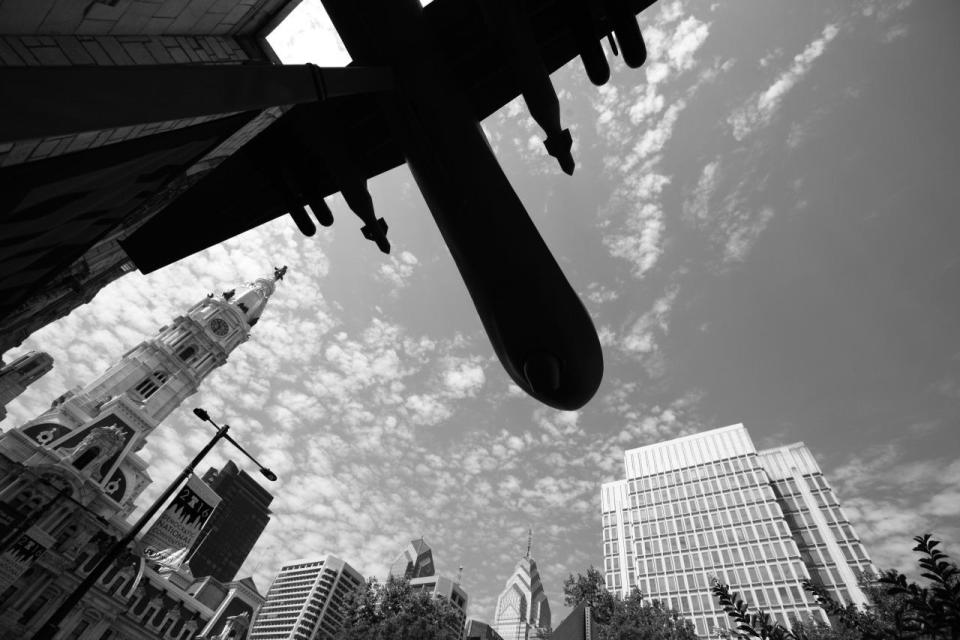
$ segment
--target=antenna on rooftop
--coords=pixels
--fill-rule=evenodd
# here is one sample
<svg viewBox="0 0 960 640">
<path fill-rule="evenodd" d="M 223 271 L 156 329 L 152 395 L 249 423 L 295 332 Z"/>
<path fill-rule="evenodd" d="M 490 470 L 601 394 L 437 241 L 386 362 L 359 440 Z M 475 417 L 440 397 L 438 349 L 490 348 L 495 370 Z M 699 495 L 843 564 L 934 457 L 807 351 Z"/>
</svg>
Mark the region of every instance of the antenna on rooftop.
<svg viewBox="0 0 960 640">
<path fill-rule="evenodd" d="M 528 539 L 527 544 L 526 553 L 524 557 L 526 559 L 530 559 L 530 554 L 532 542 L 532 528 L 528 528 Z"/>
</svg>

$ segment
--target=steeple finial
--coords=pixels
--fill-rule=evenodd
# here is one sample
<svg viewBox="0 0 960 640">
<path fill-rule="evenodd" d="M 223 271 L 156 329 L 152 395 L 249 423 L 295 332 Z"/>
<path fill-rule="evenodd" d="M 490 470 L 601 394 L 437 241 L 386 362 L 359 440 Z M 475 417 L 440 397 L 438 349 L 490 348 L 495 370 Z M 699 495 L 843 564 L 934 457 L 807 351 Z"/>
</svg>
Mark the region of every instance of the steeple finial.
<svg viewBox="0 0 960 640">
<path fill-rule="evenodd" d="M 532 528 L 528 528 L 528 538 L 526 552 L 524 558 L 529 560 L 530 554 L 532 542 Z"/>
</svg>

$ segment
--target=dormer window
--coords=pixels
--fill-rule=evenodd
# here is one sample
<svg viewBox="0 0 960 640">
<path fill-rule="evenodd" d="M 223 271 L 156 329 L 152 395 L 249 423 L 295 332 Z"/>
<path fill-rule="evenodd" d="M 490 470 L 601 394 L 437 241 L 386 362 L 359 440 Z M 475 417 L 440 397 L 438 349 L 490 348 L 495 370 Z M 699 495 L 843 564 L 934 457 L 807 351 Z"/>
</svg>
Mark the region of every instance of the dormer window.
<svg viewBox="0 0 960 640">
<path fill-rule="evenodd" d="M 168 374 L 164 370 L 159 370 L 152 373 L 134 387 L 134 391 L 144 400 L 148 399 L 151 396 L 165 383 L 168 378 Z"/>
</svg>

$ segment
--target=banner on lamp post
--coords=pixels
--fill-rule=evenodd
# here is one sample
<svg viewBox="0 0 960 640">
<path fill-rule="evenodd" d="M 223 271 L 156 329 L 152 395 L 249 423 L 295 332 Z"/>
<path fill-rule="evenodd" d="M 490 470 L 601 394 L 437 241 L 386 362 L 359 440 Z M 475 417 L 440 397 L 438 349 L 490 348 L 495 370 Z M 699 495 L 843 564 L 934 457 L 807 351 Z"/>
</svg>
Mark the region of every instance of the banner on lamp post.
<svg viewBox="0 0 960 640">
<path fill-rule="evenodd" d="M 0 555 L 0 593 L 12 586 L 17 580 L 22 575 L 54 544 L 54 538 L 34 525 L 22 533 L 13 541 L 10 547 Z"/>
<path fill-rule="evenodd" d="M 145 559 L 151 563 L 163 564 L 166 559 L 178 559 L 177 566 L 182 563 L 187 551 L 195 541 L 221 499 L 208 485 L 195 475 L 191 475 L 172 501 L 142 537 L 139 542 Z"/>
</svg>

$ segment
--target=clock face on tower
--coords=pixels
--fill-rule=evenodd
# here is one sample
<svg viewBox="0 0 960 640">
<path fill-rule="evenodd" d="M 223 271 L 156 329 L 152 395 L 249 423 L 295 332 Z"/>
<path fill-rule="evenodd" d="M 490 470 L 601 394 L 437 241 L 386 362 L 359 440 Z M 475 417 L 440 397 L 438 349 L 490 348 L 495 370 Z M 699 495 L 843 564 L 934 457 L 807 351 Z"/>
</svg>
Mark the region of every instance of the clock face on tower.
<svg viewBox="0 0 960 640">
<path fill-rule="evenodd" d="M 209 326 L 212 332 L 217 336 L 222 337 L 226 335 L 229 331 L 229 326 L 227 322 L 220 318 L 215 318 L 209 322 Z"/>
</svg>

